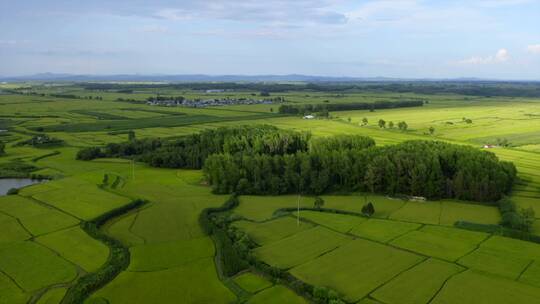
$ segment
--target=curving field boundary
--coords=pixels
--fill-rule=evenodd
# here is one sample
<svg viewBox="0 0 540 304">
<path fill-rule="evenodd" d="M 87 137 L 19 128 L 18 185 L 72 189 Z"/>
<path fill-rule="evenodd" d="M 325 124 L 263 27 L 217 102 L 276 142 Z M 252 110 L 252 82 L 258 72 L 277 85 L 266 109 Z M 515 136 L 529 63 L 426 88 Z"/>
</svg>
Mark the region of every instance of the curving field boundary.
<svg viewBox="0 0 540 304">
<path fill-rule="evenodd" d="M 114 279 L 118 274 L 129 266 L 130 260 L 130 253 L 128 248 L 119 241 L 107 235 L 100 229 L 105 223 L 126 213 L 139 208 L 148 203 L 148 201 L 137 199 L 121 207 L 105 213 L 90 221 L 83 221 L 80 226 L 88 235 L 102 242 L 109 247 L 110 253 L 107 262 L 103 265 L 95 272 L 87 274 L 79 278 L 68 290 L 60 304 L 82 303 L 93 293 Z"/>
</svg>

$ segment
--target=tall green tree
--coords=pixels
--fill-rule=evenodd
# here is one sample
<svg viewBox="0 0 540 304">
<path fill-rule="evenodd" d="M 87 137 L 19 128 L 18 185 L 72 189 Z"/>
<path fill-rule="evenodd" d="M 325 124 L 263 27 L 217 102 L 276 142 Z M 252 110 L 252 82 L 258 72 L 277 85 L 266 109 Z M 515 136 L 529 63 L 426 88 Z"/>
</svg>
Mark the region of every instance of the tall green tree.
<svg viewBox="0 0 540 304">
<path fill-rule="evenodd" d="M 131 129 L 128 133 L 128 141 L 130 141 L 130 142 L 135 140 L 136 138 L 135 132 L 132 130 Z"/>
<path fill-rule="evenodd" d="M 363 206 L 361 210 L 362 214 L 364 214 L 366 216 L 370 217 L 375 213 L 375 209 L 372 203 L 373 202 L 369 202 Z"/>
<path fill-rule="evenodd" d="M 325 202 L 321 197 L 316 197 L 314 203 L 314 207 L 318 209 L 320 209 L 324 206 Z"/>
<path fill-rule="evenodd" d="M 363 119 L 362 117 L 362 125 L 364 125 L 364 126 L 368 124 L 368 118 L 364 117 Z"/>
</svg>

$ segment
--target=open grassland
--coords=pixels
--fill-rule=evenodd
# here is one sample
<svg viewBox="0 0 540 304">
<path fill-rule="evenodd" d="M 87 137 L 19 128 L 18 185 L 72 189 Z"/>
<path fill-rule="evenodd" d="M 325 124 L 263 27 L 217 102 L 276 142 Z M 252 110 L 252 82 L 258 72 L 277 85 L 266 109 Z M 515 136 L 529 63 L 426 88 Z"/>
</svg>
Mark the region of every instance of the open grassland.
<svg viewBox="0 0 540 304">
<path fill-rule="evenodd" d="M 262 223 L 256 223 L 245 221 L 236 222 L 233 226 L 247 232 L 251 239 L 261 246 L 281 239 L 296 233 L 313 227 L 311 224 L 303 222 L 299 222 L 291 217 L 280 217 L 280 218 Z"/>
<path fill-rule="evenodd" d="M 0 238 L 0 243 L 9 243 L 11 242 L 25 240 L 31 237 L 31 236 L 19 223 L 16 219 L 6 215 L 0 213 L 0 227 L 3 232 Z"/>
<path fill-rule="evenodd" d="M 132 303 L 171 303 L 181 299 L 185 300 L 188 303 L 231 303 L 234 299 L 234 295 L 217 279 L 212 258 L 206 258 L 178 267 L 173 267 L 165 270 L 145 272 L 135 272 L 129 271 L 121 273 L 116 279 L 94 295 L 87 303 L 91 303 L 102 297 L 111 303 L 123 303 L 127 302 Z"/>
<path fill-rule="evenodd" d="M 372 296 L 384 303 L 395 304 L 405 304 L 428 303 L 433 296 L 440 288 L 448 278 L 463 270 L 464 269 L 454 264 L 449 263 L 434 259 L 429 259 L 415 267 L 402 273 L 374 292 Z"/>
<path fill-rule="evenodd" d="M 492 288 L 498 288 L 497 283 L 505 278 L 520 282 L 511 285 L 509 293 L 525 290 L 530 293 L 539 292 L 535 287 L 540 285 L 538 261 L 540 246 L 539 244 L 448 227 L 383 219 L 366 219 L 361 217 L 316 211 L 300 211 L 301 220 L 325 227 L 354 239 L 337 244 L 334 249 L 321 253 L 320 248 L 315 251 L 320 254 L 310 254 L 315 247 L 322 248 L 324 241 L 328 247 L 332 243 L 327 239 L 320 237 L 316 239 L 310 237 L 316 228 L 300 231 L 286 238 L 268 243 L 253 250 L 257 257 L 271 265 L 287 269 L 292 266 L 289 272 L 301 280 L 317 286 L 324 286 L 336 290 L 345 299 L 352 302 L 360 300 L 378 300 L 384 303 L 427 303 L 434 299 L 440 303 L 460 303 L 460 296 L 450 297 L 452 293 L 440 292 L 446 288 L 465 288 L 460 285 L 465 283 L 468 277 L 459 274 L 474 272 L 485 285 L 482 292 L 487 292 Z M 266 225 L 279 219 L 261 223 L 250 223 L 249 230 L 255 230 L 254 225 Z M 271 227 L 281 230 L 279 225 L 265 226 L 266 230 Z M 529 303 L 520 296 L 518 303 Z M 502 299 L 510 296 L 503 292 Z M 343 217 L 343 222 L 338 221 L 338 217 Z"/>
<path fill-rule="evenodd" d="M 374 217 L 384 219 L 391 219 L 406 222 L 451 226 L 458 221 L 465 221 L 486 224 L 497 224 L 500 220 L 500 215 L 497 207 L 481 205 L 453 200 L 431 201 L 420 202 L 410 201 L 379 195 L 359 193 L 354 195 L 345 195 L 341 196 L 333 195 L 321 195 L 325 202 L 324 208 L 335 209 L 357 213 L 361 213 L 361 208 L 365 203 L 370 202 L 374 205 L 375 211 Z M 278 209 L 289 208 L 313 208 L 314 197 L 287 195 L 281 196 L 240 196 L 240 206 L 235 209 L 235 213 L 250 220 L 261 221 L 271 218 Z M 338 230 L 347 229 L 351 224 L 349 220 L 356 222 L 351 218 L 345 217 L 340 219 L 338 223 L 328 223 L 329 227 Z M 305 216 L 309 220 L 311 216 L 316 216 L 320 213 L 305 211 L 301 211 L 301 216 Z M 322 216 L 328 221 L 332 221 L 330 214 Z"/>
<path fill-rule="evenodd" d="M 462 230 L 453 228 L 449 228 L 437 226 L 425 226 L 418 230 L 412 231 L 398 238 L 391 242 L 392 245 L 420 253 L 426 255 L 435 257 L 450 261 L 454 261 L 475 249 L 477 245 L 488 237 L 486 234 L 482 233 Z"/>
<path fill-rule="evenodd" d="M 353 302 L 359 300 L 367 295 L 373 290 L 401 272 L 409 268 L 422 261 L 423 257 L 387 246 L 364 240 L 357 239 L 331 252 L 292 269 L 291 273 L 306 282 L 319 286 L 327 286 L 337 291 L 344 296 L 347 301 Z"/>
<path fill-rule="evenodd" d="M 24 291 L 31 292 L 37 291 L 54 283 L 66 283 L 74 279 L 77 274 L 76 268 L 70 263 L 58 256 L 51 250 L 45 247 L 29 241 L 1 245 L 0 250 L 0 269 L 23 289 Z"/>
<path fill-rule="evenodd" d="M 0 209 L 3 213 L 19 220 L 22 225 L 33 235 L 36 236 L 60 230 L 78 224 L 78 220 L 58 210 L 30 199 L 19 196 L 11 196 L 7 197 L 0 197 Z"/>
<path fill-rule="evenodd" d="M 285 287 L 280 285 L 278 285 L 262 291 L 253 296 L 247 303 L 254 304 L 278 304 L 283 303 L 300 304 L 309 303 L 301 297 L 297 295 L 293 292 Z"/>
<path fill-rule="evenodd" d="M 275 211 L 281 208 L 293 208 L 298 205 L 301 207 L 312 207 L 313 205 L 314 199 L 309 197 L 302 197 L 294 195 L 288 195 L 286 196 L 273 197 L 255 196 L 242 196 L 240 199 L 240 206 L 234 210 L 235 213 L 247 219 L 258 221 L 266 220 L 272 218 Z"/>
<path fill-rule="evenodd" d="M 66 178 L 36 185 L 23 189 L 20 196 L 1 197 L 0 211 L 10 214 L 2 215 L 2 226 L 5 217 L 20 234 L 12 233 L 9 242 L 2 251 L 11 263 L 0 266 L 2 271 L 17 279 L 17 275 L 36 279 L 40 287 L 21 290 L 23 302 L 35 291 L 65 283 L 70 284 L 77 274 L 77 269 L 93 271 L 102 264 L 108 255 L 108 249 L 75 227 L 79 221 L 77 217 L 87 219 L 122 205 L 136 197 L 148 198 L 152 203 L 148 207 L 114 221 L 104 228 L 112 233 L 127 236 L 133 261 L 127 272 L 116 279 L 123 283 L 124 277 L 139 283 L 145 294 L 151 293 L 153 286 L 147 282 L 164 282 L 177 281 L 178 276 L 184 277 L 184 287 L 170 285 L 159 293 L 165 303 L 171 299 L 185 298 L 192 302 L 229 303 L 235 296 L 218 280 L 213 260 L 214 246 L 211 240 L 203 235 L 198 223 L 198 217 L 201 210 L 207 207 L 221 205 L 226 197 L 211 195 L 208 187 L 200 186 L 201 172 L 152 169 L 136 165 L 134 177 L 130 162 L 110 161 L 81 162 L 73 160 L 76 149 L 60 148 L 61 154 L 37 161 L 38 165 L 61 172 Z M 33 246 L 41 250 L 33 256 L 29 248 L 23 248 L 24 254 L 17 254 L 17 264 L 10 258 L 21 245 L 15 241 L 27 239 L 32 236 L 18 223 L 17 218 L 35 235 L 40 235 Z M 124 291 L 108 293 L 109 289 L 102 290 L 106 295 L 100 295 L 113 303 L 122 292 L 131 293 L 133 289 L 129 284 L 118 287 L 115 279 L 110 288 L 128 288 Z M 50 300 L 46 292 L 42 301 L 55 301 L 62 295 L 52 295 Z M 100 188 L 105 175 L 111 176 L 111 183 Z M 10 274 L 18 263 L 29 266 L 17 268 L 22 274 Z M 115 188 L 111 185 L 116 175 L 121 180 Z M 195 285 L 200 286 L 200 292 L 192 291 Z M 148 302 L 150 298 L 141 298 L 141 302 Z M 20 293 L 12 291 L 14 298 Z"/>
<path fill-rule="evenodd" d="M 183 241 L 179 241 L 135 246 L 130 248 L 130 251 L 132 259 L 129 267 L 129 271 L 156 271 L 180 266 L 191 263 L 199 259 L 214 257 L 215 251 L 211 239 L 204 237 Z"/>
<path fill-rule="evenodd" d="M 129 268 L 103 289 L 96 293 L 95 298 L 103 297 L 112 303 L 120 303 L 126 299 L 134 303 L 145 303 L 154 301 L 165 302 L 181 298 L 193 303 L 230 303 L 235 295 L 219 282 L 214 265 L 214 246 L 209 237 L 203 235 L 198 223 L 198 215 L 204 208 L 221 205 L 226 198 L 222 196 L 214 196 L 209 193 L 209 189 L 198 184 L 201 177 L 200 172 L 157 169 L 136 166 L 134 179 L 128 179 L 123 188 L 115 190 L 127 196 L 140 197 L 150 200 L 152 204 L 132 215 L 121 218 L 109 227 L 108 231 L 127 237 L 132 255 L 132 263 Z M 138 293 L 133 293 L 133 288 L 139 289 Z M 130 165 L 124 164 L 129 171 Z M 176 284 L 166 283 L 172 281 Z"/>
<path fill-rule="evenodd" d="M 57 189 L 35 194 L 32 198 L 55 207 L 79 219 L 89 220 L 99 215 L 128 203 L 129 199 L 101 190 L 95 185 L 88 184 L 70 185 L 59 185 L 55 184 L 49 186 L 53 186 Z M 50 182 L 52 184 L 57 182 Z"/>
<path fill-rule="evenodd" d="M 540 296 L 540 289 L 526 284 L 521 284 L 514 281 L 498 277 L 482 274 L 469 270 L 453 277 L 448 281 L 438 295 L 431 301 L 438 304 L 445 303 L 482 304 L 495 303 L 533 303 L 537 301 Z"/>
<path fill-rule="evenodd" d="M 235 283 L 248 292 L 255 293 L 262 290 L 272 286 L 272 283 L 261 277 L 250 272 L 246 272 L 241 274 L 234 278 Z"/>
<path fill-rule="evenodd" d="M 257 248 L 254 252 L 257 257 L 263 261 L 273 266 L 286 269 L 303 263 L 334 249 L 351 240 L 350 238 L 322 227 L 317 227 L 297 233 L 291 236 L 267 245 Z"/>
<path fill-rule="evenodd" d="M 40 304 L 53 304 L 60 303 L 60 302 L 63 298 L 66 292 L 66 288 L 53 288 L 55 289 L 51 289 L 44 294 L 38 301 L 37 303 Z"/>
<path fill-rule="evenodd" d="M 306 220 L 342 233 L 348 232 L 355 227 L 367 220 L 361 217 L 350 215 L 335 214 L 331 213 L 326 213 L 314 211 L 303 211 L 299 213 L 295 212 L 294 214 L 298 216 L 299 215 L 305 220 Z"/>
<path fill-rule="evenodd" d="M 185 298 L 190 302 L 228 303 L 234 299 L 234 295 L 218 279 L 214 264 L 214 246 L 210 238 L 203 235 L 198 223 L 199 214 L 203 208 L 221 205 L 226 197 L 211 195 L 208 188 L 200 185 L 201 173 L 197 171 L 185 171 L 154 169 L 136 165 L 134 178 L 130 162 L 105 161 L 85 162 L 75 161 L 69 149 L 63 149 L 68 153 L 41 160 L 40 164 L 59 170 L 70 177 L 25 188 L 21 193 L 24 197 L 3 197 L 6 203 L 0 206 L 6 213 L 14 209 L 14 216 L 20 217 L 22 223 L 32 223 L 33 216 L 43 214 L 52 218 L 54 223 L 36 221 L 34 230 L 41 235 L 29 244 L 14 242 L 31 237 L 24 229 L 19 231 L 21 235 L 11 234 L 16 237 L 2 248 L 2 260 L 7 262 L 0 269 L 16 279 L 27 280 L 33 278 L 38 282 L 23 291 L 30 293 L 57 284 L 70 283 L 77 274 L 77 269 L 95 271 L 107 258 L 108 250 L 104 245 L 85 234 L 76 226 L 78 221 L 75 217 L 89 218 L 128 202 L 130 198 L 139 197 L 149 199 L 152 203 L 147 207 L 125 216 L 107 225 L 104 229 L 114 235 L 126 236 L 132 257 L 129 269 L 99 293 L 97 298 L 103 297 L 112 303 L 125 301 L 125 295 L 133 291 L 132 283 L 149 297 L 140 298 L 138 292 L 134 294 L 133 303 L 143 303 L 162 298 L 164 303 L 171 299 Z M 110 184 L 102 188 L 96 187 L 102 183 L 105 174 L 120 177 L 121 181 L 114 189 Z M 83 191 L 93 191 L 95 195 L 84 204 L 74 198 Z M 12 217 L 5 215 L 15 228 L 21 225 Z M 10 274 L 19 263 L 29 266 L 16 268 L 21 274 Z M 46 196 L 52 192 L 61 192 L 65 189 L 64 196 Z M 153 283 L 164 287 L 156 294 L 152 293 L 155 289 Z M 172 280 L 180 283 L 173 285 L 164 284 Z M 29 204 L 25 207 L 15 208 L 16 204 Z M 17 262 L 13 262 L 12 255 L 17 255 Z M 32 247 L 18 250 L 23 245 Z M 38 252 L 32 255 L 31 249 Z M 95 211 L 106 206 L 102 211 Z"/>
<path fill-rule="evenodd" d="M 480 247 L 475 251 L 459 260 L 460 263 L 476 270 L 495 274 L 509 278 L 509 279 L 518 280 L 529 271 L 530 274 L 535 272 L 533 265 L 540 259 L 540 246 L 534 243 L 494 236 L 482 243 Z"/>
<path fill-rule="evenodd" d="M 111 236 L 120 241 L 124 244 L 129 247 L 136 245 L 144 244 L 145 240 L 130 231 L 131 227 L 139 213 L 132 213 L 124 217 L 122 217 L 115 221 L 112 221 L 104 227 L 104 230 Z"/>
<path fill-rule="evenodd" d="M 6 142 L 6 154 L 0 158 L 0 164 L 20 161 L 37 166 L 40 172 L 59 179 L 21 189 L 19 195 L 0 198 L 0 303 L 26 303 L 33 297 L 40 303 L 58 303 L 68 287 L 82 272 L 93 271 L 104 263 L 108 255 L 107 247 L 82 232 L 78 226 L 81 220 L 88 220 L 137 198 L 149 199 L 151 204 L 108 223 L 103 230 L 129 247 L 131 258 L 130 266 L 109 284 L 95 293 L 88 303 L 176 303 L 181 299 L 183 303 L 232 303 L 238 297 L 219 280 L 214 260 L 216 252 L 212 240 L 201 231 L 197 218 L 204 208 L 220 206 L 227 197 L 211 194 L 209 188 L 201 184 L 202 175 L 200 171 L 157 169 L 120 160 L 75 161 L 75 155 L 80 147 L 127 141 L 127 131 L 134 129 L 137 138 L 175 137 L 221 126 L 265 123 L 288 129 L 311 132 L 315 137 L 342 134 L 360 134 L 373 137 L 380 146 L 412 139 L 435 139 L 479 147 L 487 143 L 496 143 L 497 138 L 506 139 L 511 147 L 489 149 L 499 157 L 516 163 L 521 181 L 510 197 L 519 207 L 532 207 L 540 217 L 540 100 L 519 98 L 484 98 L 449 95 L 299 92 L 271 93 L 283 97 L 291 104 L 312 103 L 370 102 L 415 97 L 430 100 L 423 107 L 367 111 L 331 112 L 332 119 L 305 120 L 300 117 L 276 115 L 278 105 L 242 105 L 201 109 L 159 107 L 115 101 L 118 97 L 142 100 L 155 95 L 155 91 L 140 88 L 132 93 L 89 91 L 79 87 L 39 87 L 38 93 L 101 96 L 103 100 L 71 99 L 46 96 L 0 95 L 1 125 L 10 128 L 0 139 Z M 362 303 L 535 303 L 540 296 L 540 245 L 526 242 L 450 228 L 457 220 L 496 225 L 501 218 L 496 207 L 449 200 L 418 202 L 356 192 L 350 195 L 322 195 L 327 208 L 359 213 L 366 202 L 372 202 L 375 208 L 373 218 L 300 210 L 300 227 L 294 216 L 277 217 L 281 208 L 313 208 L 314 197 L 291 195 L 270 197 L 242 196 L 234 214 L 243 217 L 235 226 L 247 232 L 259 246 L 254 251 L 256 256 L 269 264 L 284 268 L 305 282 L 334 289 L 347 301 Z M 234 278 L 235 283 L 251 295 L 247 303 L 306 303 L 286 287 L 272 284 L 253 274 L 247 273 Z M 43 131 L 66 142 L 64 146 L 47 148 L 17 147 L 16 143 Z M 258 92 L 231 92 L 208 94 L 187 90 L 164 89 L 160 94 L 193 98 L 249 97 Z M 406 132 L 376 126 L 379 119 L 391 122 L 407 121 L 409 128 Z M 539 220 L 533 230 L 540 235 Z M 109 184 L 102 185 L 105 175 L 109 176 Z M 366 126 L 361 126 L 363 117 L 369 119 Z M 435 128 L 433 135 L 428 134 L 430 126 Z"/>
<path fill-rule="evenodd" d="M 0 300 L 3 303 L 13 303 L 17 304 L 21 303 L 26 303 L 29 297 L 29 296 L 25 294 L 21 288 L 10 278 L 4 274 L 0 272 Z"/>
<path fill-rule="evenodd" d="M 114 120 L 95 122 L 84 123 L 64 124 L 50 126 L 44 128 L 44 131 L 51 132 L 56 132 L 60 131 L 65 132 L 85 132 L 108 131 L 121 131 L 137 129 L 160 127 L 173 127 L 193 125 L 198 124 L 213 123 L 225 121 L 234 121 L 251 120 L 274 116 L 270 114 L 251 114 L 253 115 L 239 116 L 228 116 L 222 117 L 206 115 L 174 115 L 162 117 L 158 117 L 142 118 L 134 120 Z"/>
<path fill-rule="evenodd" d="M 94 272 L 106 261 L 109 254 L 109 250 L 105 245 L 89 236 L 79 227 L 76 227 L 64 230 L 42 236 L 36 239 L 37 242 L 47 247 L 52 249 L 66 259 L 77 265 L 81 266 L 86 272 Z"/>
<path fill-rule="evenodd" d="M 369 219 L 363 223 L 353 228 L 350 233 L 357 236 L 361 236 L 368 239 L 385 243 L 390 241 L 411 231 L 419 229 L 421 226 L 420 224 L 377 219 Z"/>
<path fill-rule="evenodd" d="M 519 281 L 525 283 L 538 287 L 540 287 L 540 262 L 536 260 L 535 261 L 528 265 L 528 266 L 524 272 L 523 272 L 519 278 Z"/>
</svg>

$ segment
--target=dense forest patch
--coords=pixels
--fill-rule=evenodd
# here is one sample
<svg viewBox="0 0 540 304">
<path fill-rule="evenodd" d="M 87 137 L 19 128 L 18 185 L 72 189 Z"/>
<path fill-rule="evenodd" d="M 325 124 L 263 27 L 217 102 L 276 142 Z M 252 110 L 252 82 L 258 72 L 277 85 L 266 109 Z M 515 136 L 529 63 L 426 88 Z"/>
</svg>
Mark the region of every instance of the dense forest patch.
<svg viewBox="0 0 540 304">
<path fill-rule="evenodd" d="M 103 148 L 87 148 L 80 151 L 76 157 L 85 160 L 100 157 L 130 157 L 157 167 L 204 169 L 206 177 L 216 193 L 264 194 L 275 194 L 297 193 L 316 194 L 339 191 L 367 191 L 394 195 L 401 194 L 431 198 L 453 198 L 486 202 L 496 201 L 511 190 L 516 174 L 516 169 L 512 163 L 501 161 L 493 154 L 470 147 L 434 141 L 408 141 L 396 145 L 377 147 L 371 138 L 362 136 L 341 136 L 312 139 L 309 134 L 280 130 L 274 127 L 265 125 L 254 127 L 225 127 L 214 130 L 208 130 L 172 141 L 157 139 L 134 140 L 126 143 L 108 145 Z"/>
<path fill-rule="evenodd" d="M 253 155 L 243 154 L 218 154 L 210 156 L 205 162 L 204 171 L 215 192 L 220 193 L 270 194 L 299 193 L 319 194 L 336 191 L 367 191 L 394 195 L 402 194 L 432 198 L 453 198 L 486 202 L 499 200 L 504 194 L 510 191 L 516 175 L 514 164 L 498 160 L 495 155 L 469 147 L 431 141 L 409 141 L 400 144 L 382 147 L 370 147 L 363 149 L 334 149 L 321 152 L 301 152 L 281 156 L 260 154 Z"/>
<path fill-rule="evenodd" d="M 223 127 L 212 130 L 205 130 L 199 133 L 188 135 L 175 140 L 167 140 L 158 138 L 135 140 L 123 143 L 111 143 L 102 148 L 93 147 L 80 150 L 77 155 L 77 159 L 88 160 L 100 157 L 132 157 L 136 160 L 144 162 L 156 167 L 178 168 L 201 169 L 207 156 L 218 153 L 228 153 L 233 154 L 240 153 L 253 154 L 280 155 L 294 153 L 300 151 L 308 151 L 309 133 L 302 133 L 281 130 L 268 124 L 255 127 L 244 126 L 227 128 Z"/>
<path fill-rule="evenodd" d="M 424 104 L 424 100 L 403 100 L 399 101 L 376 101 L 372 103 L 365 102 L 330 104 L 312 104 L 290 105 L 281 105 L 279 108 L 279 113 L 286 114 L 299 114 L 322 113 L 327 113 L 330 111 L 340 111 L 363 110 L 388 109 L 407 107 L 418 107 Z"/>
</svg>

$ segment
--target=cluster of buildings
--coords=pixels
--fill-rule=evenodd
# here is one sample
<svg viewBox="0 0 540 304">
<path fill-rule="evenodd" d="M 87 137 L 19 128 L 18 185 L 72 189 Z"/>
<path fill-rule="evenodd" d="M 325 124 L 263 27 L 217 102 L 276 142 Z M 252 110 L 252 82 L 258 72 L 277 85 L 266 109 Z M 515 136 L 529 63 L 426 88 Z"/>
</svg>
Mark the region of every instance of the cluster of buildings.
<svg viewBox="0 0 540 304">
<path fill-rule="evenodd" d="M 230 98 L 223 98 L 221 99 L 185 99 L 181 100 L 177 99 L 165 100 L 152 100 L 147 102 L 148 105 L 159 106 L 169 106 L 167 107 L 181 106 L 199 108 L 215 106 L 240 105 L 267 104 L 272 104 L 275 102 L 274 100 L 266 99 Z"/>
</svg>

